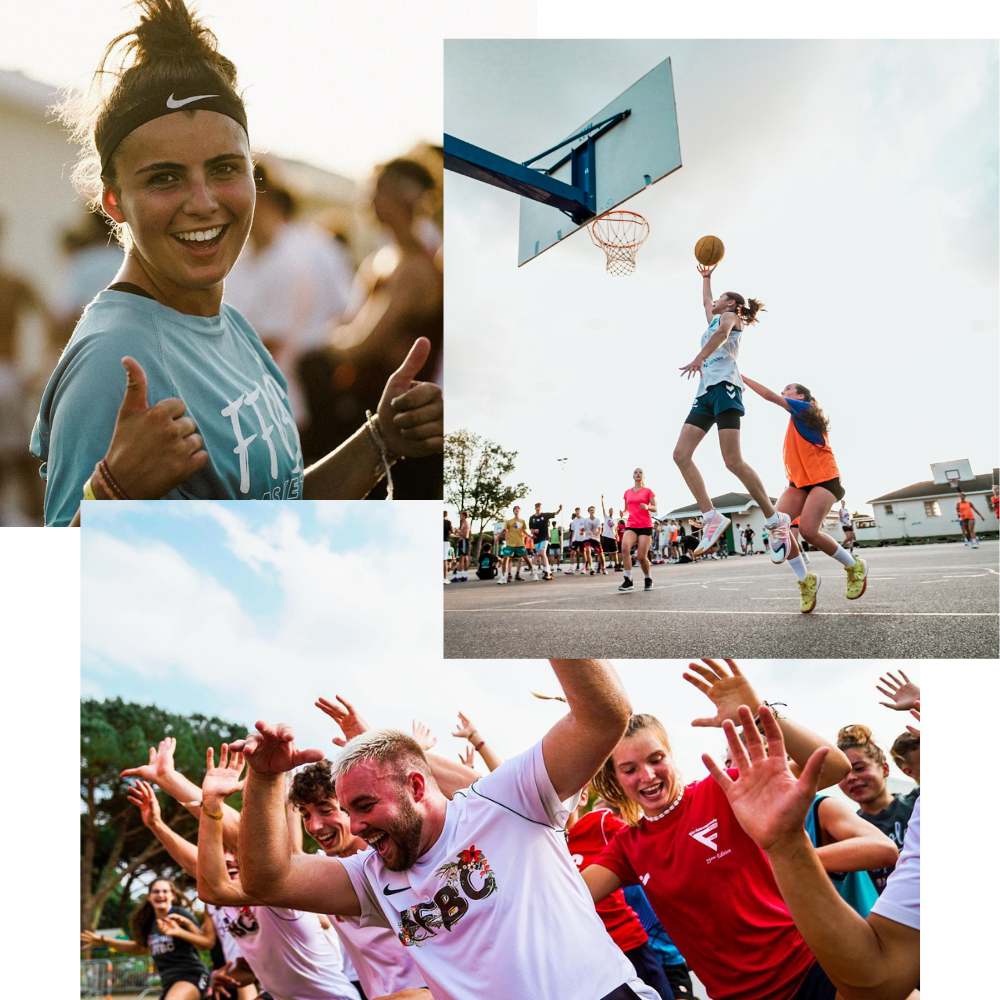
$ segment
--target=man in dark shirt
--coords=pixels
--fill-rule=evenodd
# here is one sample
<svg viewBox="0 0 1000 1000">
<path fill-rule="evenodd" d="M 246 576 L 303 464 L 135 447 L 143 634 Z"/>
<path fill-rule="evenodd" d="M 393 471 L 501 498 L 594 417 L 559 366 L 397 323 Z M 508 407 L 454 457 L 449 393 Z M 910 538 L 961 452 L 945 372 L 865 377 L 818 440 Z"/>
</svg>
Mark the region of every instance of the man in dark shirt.
<svg viewBox="0 0 1000 1000">
<path fill-rule="evenodd" d="M 562 504 L 555 512 L 541 512 L 542 503 L 535 503 L 534 512 L 529 519 L 529 528 L 534 540 L 535 562 L 535 575 L 537 580 L 538 569 L 543 566 L 543 578 L 550 581 L 553 576 L 547 556 L 549 525 L 550 520 L 562 511 Z"/>
<path fill-rule="evenodd" d="M 444 530 L 443 567 L 444 583 L 449 585 L 450 581 L 448 576 L 449 564 L 451 557 L 451 546 L 450 542 L 453 531 L 452 524 L 448 517 L 448 512 L 444 510 L 444 519 L 443 526 Z"/>
</svg>

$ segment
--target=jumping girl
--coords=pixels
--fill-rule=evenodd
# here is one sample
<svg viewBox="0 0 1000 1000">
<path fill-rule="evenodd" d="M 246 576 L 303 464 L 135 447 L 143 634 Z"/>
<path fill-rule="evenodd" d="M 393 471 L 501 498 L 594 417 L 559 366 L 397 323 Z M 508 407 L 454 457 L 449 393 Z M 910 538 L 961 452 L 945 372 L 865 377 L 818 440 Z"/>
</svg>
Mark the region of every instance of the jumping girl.
<svg viewBox="0 0 1000 1000">
<path fill-rule="evenodd" d="M 45 523 L 75 524 L 81 499 L 150 498 L 233 499 L 363 498 L 399 457 L 434 455 L 442 450 L 441 395 L 437 386 L 412 381 L 430 354 L 430 341 L 420 337 L 399 369 L 389 378 L 375 414 L 341 446 L 307 470 L 288 400 L 286 379 L 243 316 L 223 302 L 223 283 L 245 244 L 255 207 L 255 185 L 245 108 L 237 90 L 236 67 L 218 51 L 215 37 L 177 0 L 139 0 L 140 24 L 110 42 L 94 80 L 113 78 L 114 86 L 90 114 L 64 113 L 85 150 L 74 174 L 79 189 L 117 225 L 126 256 L 115 281 L 88 305 L 44 391 L 31 445 L 46 478 Z M 124 399 L 118 393 L 123 366 L 128 376 Z"/>
<path fill-rule="evenodd" d="M 694 497 L 704 518 L 704 533 L 693 555 L 697 556 L 713 548 L 723 536 L 731 520 L 715 510 L 701 474 L 693 461 L 693 453 L 713 425 L 717 425 L 721 453 L 727 468 L 737 476 L 764 514 L 770 534 L 770 550 L 772 561 L 781 562 L 785 559 L 790 518 L 776 511 L 757 473 L 743 459 L 740 447 L 740 420 L 745 411 L 742 402 L 743 385 L 737 365 L 740 337 L 746 326 L 758 322 L 757 315 L 765 307 L 756 299 L 745 300 L 739 293 L 727 292 L 715 300 L 711 294 L 711 277 L 714 267 L 697 266 L 703 280 L 703 304 L 709 325 L 701 339 L 701 349 L 694 360 L 680 369 L 687 379 L 699 373 L 700 379 L 695 401 L 678 438 L 673 457 Z"/>
<path fill-rule="evenodd" d="M 835 991 L 800 935 L 781 896 L 765 853 L 743 832 L 723 792 L 710 776 L 685 786 L 673 761 L 667 732 L 652 715 L 632 715 L 626 733 L 594 779 L 593 788 L 622 815 L 629 827 L 619 832 L 594 864 L 582 871 L 595 902 L 624 885 L 641 882 L 654 910 L 693 970 L 715 1000 L 763 996 L 773 1000 L 833 1000 Z M 717 709 L 714 717 L 694 720 L 694 725 L 720 727 L 726 718 L 738 722 L 741 704 L 758 714 L 764 705 L 734 662 L 728 659 L 729 671 L 711 659 L 690 666 L 684 678 L 708 696 Z M 784 717 L 779 723 L 791 758 L 801 768 L 816 748 L 830 744 Z M 830 748 L 818 785 L 827 788 L 848 772 L 847 758 Z"/>
<path fill-rule="evenodd" d="M 633 472 L 634 486 L 625 491 L 623 499 L 627 517 L 626 527 L 621 542 L 621 549 L 624 565 L 623 574 L 624 578 L 617 590 L 623 593 L 633 593 L 631 546 L 636 545 L 638 560 L 644 575 L 644 591 L 650 591 L 653 586 L 650 563 L 648 555 L 652 539 L 653 522 L 651 514 L 656 511 L 655 493 L 644 484 L 644 474 L 642 468 L 636 468 Z"/>
<path fill-rule="evenodd" d="M 193 913 L 180 904 L 181 896 L 172 882 L 166 879 L 157 879 L 150 886 L 147 898 L 137 909 L 132 918 L 132 940 L 122 940 L 106 937 L 89 930 L 81 932 L 81 940 L 86 946 L 102 945 L 124 953 L 136 954 L 151 953 L 154 965 L 162 983 L 161 1000 L 200 1000 L 206 996 L 210 973 L 199 957 L 198 949 L 211 949 L 217 939 L 211 919 L 206 918 L 200 926 Z"/>
<path fill-rule="evenodd" d="M 785 409 L 790 415 L 784 443 L 784 462 L 789 484 L 777 502 L 777 509 L 791 518 L 799 519 L 799 532 L 804 540 L 840 563 L 846 570 L 846 597 L 853 600 L 861 597 L 866 591 L 868 566 L 865 560 L 855 557 L 822 529 L 823 522 L 835 502 L 844 498 L 845 491 L 839 480 L 839 470 L 827 437 L 828 425 L 827 418 L 808 389 L 797 382 L 787 385 L 780 395 L 744 375 L 745 384 L 763 398 Z M 787 562 L 799 581 L 801 613 L 808 614 L 815 608 L 820 578 L 808 570 L 802 552 L 792 532 L 787 536 L 788 554 Z"/>
</svg>

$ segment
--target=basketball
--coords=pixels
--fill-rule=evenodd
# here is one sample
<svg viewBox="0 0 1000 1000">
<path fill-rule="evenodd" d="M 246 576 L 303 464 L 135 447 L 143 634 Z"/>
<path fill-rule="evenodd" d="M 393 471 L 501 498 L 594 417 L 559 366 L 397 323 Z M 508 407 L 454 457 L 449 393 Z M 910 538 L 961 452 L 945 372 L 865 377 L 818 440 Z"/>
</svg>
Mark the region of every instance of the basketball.
<svg viewBox="0 0 1000 1000">
<path fill-rule="evenodd" d="M 714 266 L 722 260 L 725 250 L 723 243 L 718 237 L 709 235 L 701 237 L 697 242 L 694 249 L 695 256 L 699 263 L 705 266 Z"/>
</svg>

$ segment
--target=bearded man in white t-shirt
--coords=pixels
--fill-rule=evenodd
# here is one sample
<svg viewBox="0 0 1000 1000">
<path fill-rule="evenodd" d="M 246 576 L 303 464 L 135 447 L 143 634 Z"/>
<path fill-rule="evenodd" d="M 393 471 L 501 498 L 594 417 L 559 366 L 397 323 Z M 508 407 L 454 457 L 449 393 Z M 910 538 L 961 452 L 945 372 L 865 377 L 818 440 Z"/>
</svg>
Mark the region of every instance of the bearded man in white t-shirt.
<svg viewBox="0 0 1000 1000">
<path fill-rule="evenodd" d="M 374 730 L 350 740 L 333 767 L 338 800 L 351 818 L 351 830 L 374 849 L 342 860 L 293 853 L 284 819 L 284 772 L 322 757 L 320 750 L 296 750 L 290 729 L 258 722 L 257 732 L 235 746 L 245 752 L 251 768 L 245 789 L 240 841 L 245 886 L 270 903 L 362 918 L 361 924 L 389 927 L 408 948 L 436 1000 L 466 1000 L 470 997 L 542 997 L 552 1000 L 657 1000 L 606 932 L 566 847 L 563 827 L 576 798 L 624 733 L 631 708 L 612 668 L 599 660 L 552 660 L 570 710 L 538 744 L 462 790 L 440 788 L 418 743 L 398 730 Z"/>
</svg>

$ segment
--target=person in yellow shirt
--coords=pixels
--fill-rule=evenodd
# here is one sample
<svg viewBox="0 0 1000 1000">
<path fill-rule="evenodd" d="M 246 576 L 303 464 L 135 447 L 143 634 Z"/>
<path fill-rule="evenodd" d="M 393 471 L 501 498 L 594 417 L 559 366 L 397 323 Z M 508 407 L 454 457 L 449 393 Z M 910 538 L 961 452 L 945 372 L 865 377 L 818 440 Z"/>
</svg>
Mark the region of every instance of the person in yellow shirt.
<svg viewBox="0 0 1000 1000">
<path fill-rule="evenodd" d="M 525 544 L 525 539 L 528 529 L 527 523 L 520 516 L 520 506 L 513 506 L 513 517 L 505 522 L 502 534 L 503 544 L 500 553 L 502 560 L 501 571 L 497 579 L 497 584 L 504 584 L 508 582 L 508 574 L 511 567 L 512 560 L 516 560 L 514 578 L 517 579 L 522 560 L 531 572 L 531 565 Z"/>
</svg>

